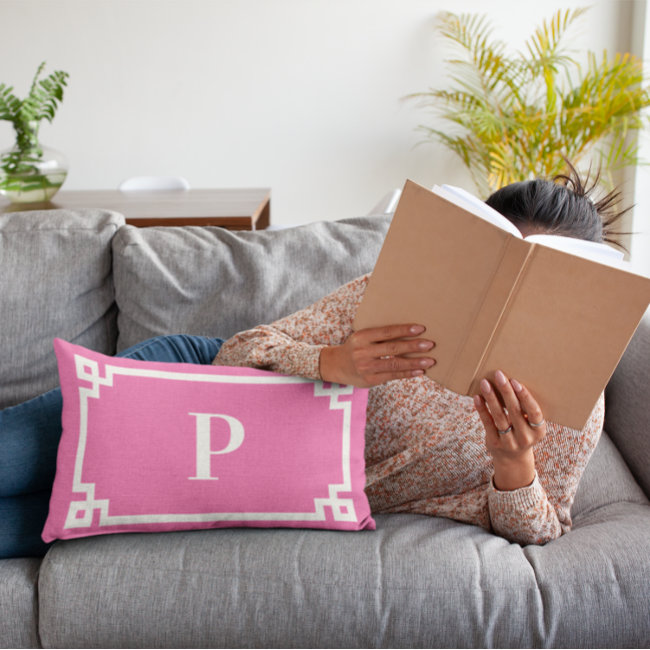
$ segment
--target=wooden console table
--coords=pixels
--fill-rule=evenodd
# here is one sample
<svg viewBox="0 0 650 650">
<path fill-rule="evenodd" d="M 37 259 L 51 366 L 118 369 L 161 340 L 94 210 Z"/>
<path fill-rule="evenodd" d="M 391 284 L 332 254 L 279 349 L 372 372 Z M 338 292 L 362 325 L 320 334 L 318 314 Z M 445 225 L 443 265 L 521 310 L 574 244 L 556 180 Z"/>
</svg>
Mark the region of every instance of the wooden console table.
<svg viewBox="0 0 650 650">
<path fill-rule="evenodd" d="M 30 210 L 57 209 L 101 208 L 118 212 L 124 215 L 128 224 L 141 227 L 154 226 L 218 226 L 233 230 L 257 230 L 267 228 L 270 223 L 270 188 L 254 188 L 250 189 L 195 189 L 175 191 L 133 191 L 125 192 L 118 190 L 63 190 L 57 193 L 51 202 L 28 204 L 10 204 L 0 199 L 0 213 Z"/>
</svg>

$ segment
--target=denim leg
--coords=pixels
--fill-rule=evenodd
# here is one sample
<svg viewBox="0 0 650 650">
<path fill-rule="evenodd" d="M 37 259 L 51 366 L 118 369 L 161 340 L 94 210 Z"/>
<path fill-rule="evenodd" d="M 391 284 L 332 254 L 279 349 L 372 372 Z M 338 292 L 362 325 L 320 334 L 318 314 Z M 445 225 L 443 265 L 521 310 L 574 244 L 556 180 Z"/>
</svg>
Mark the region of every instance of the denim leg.
<svg viewBox="0 0 650 650">
<path fill-rule="evenodd" d="M 0 498 L 0 558 L 36 556 L 40 557 L 44 555 L 50 545 L 43 542 L 41 535 L 48 512 L 51 490 L 47 490 L 36 493 L 12 497 Z"/>
<path fill-rule="evenodd" d="M 0 411 L 0 557 L 10 557 L 23 555 L 42 555 L 47 547 L 40 541 L 40 535 L 47 513 L 51 488 L 54 479 L 58 446 L 61 434 L 61 418 L 62 400 L 60 388 L 56 388 L 29 401 Z M 159 336 L 140 343 L 122 352 L 117 356 L 148 361 L 181 362 L 200 364 L 210 364 L 221 346 L 222 339 L 184 335 Z"/>
<path fill-rule="evenodd" d="M 148 361 L 175 362 L 181 362 L 207 365 L 211 364 L 223 343 L 223 339 L 181 334 L 174 335 L 160 336 L 143 341 L 117 354 L 117 356 Z"/>
<path fill-rule="evenodd" d="M 61 420 L 62 400 L 60 388 L 56 388 L 26 402 L 0 411 L 0 497 L 14 496 L 32 493 L 51 489 L 56 469 L 56 458 L 61 432 Z"/>
</svg>

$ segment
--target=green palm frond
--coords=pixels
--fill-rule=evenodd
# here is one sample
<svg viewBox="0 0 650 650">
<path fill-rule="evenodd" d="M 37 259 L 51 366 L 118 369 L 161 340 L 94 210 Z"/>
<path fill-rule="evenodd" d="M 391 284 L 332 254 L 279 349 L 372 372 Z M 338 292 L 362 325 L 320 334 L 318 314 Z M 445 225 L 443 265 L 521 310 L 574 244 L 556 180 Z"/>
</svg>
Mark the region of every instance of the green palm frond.
<svg viewBox="0 0 650 650">
<path fill-rule="evenodd" d="M 572 63 L 572 59 L 564 52 L 563 39 L 573 23 L 586 13 L 587 8 L 579 8 L 573 10 L 559 11 L 548 21 L 543 21 L 541 26 L 537 28 L 525 43 L 529 56 L 528 61 L 532 63 L 540 63 L 544 66 L 551 66 L 555 67 Z"/>
<path fill-rule="evenodd" d="M 647 125 L 646 109 L 650 106 L 650 97 L 640 60 L 629 54 L 617 54 L 611 57 L 605 51 L 599 59 L 590 51 L 584 71 L 565 46 L 567 32 L 588 10 L 582 8 L 557 12 L 534 31 L 520 52 L 509 53 L 502 41 L 493 39 L 493 28 L 484 15 L 442 13 L 436 29 L 457 50 L 447 62 L 449 69 L 449 86 L 443 89 L 434 88 L 407 96 L 432 114 L 436 123 L 432 126 L 419 126 L 427 141 L 438 141 L 458 155 L 470 171 L 482 194 L 486 194 L 504 183 L 536 176 L 553 176 L 565 171 L 565 158 L 575 164 L 597 162 L 614 168 L 638 162 L 633 135 Z"/>
</svg>

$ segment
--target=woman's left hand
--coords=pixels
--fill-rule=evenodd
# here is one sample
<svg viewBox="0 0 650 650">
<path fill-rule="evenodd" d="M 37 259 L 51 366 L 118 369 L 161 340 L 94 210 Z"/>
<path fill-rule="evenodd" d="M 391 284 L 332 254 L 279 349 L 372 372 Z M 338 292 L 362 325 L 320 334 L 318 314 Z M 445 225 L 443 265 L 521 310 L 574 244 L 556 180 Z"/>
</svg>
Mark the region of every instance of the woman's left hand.
<svg viewBox="0 0 650 650">
<path fill-rule="evenodd" d="M 481 394 L 474 397 L 475 406 L 486 432 L 486 447 L 493 460 L 495 487 L 500 490 L 511 490 L 530 485 L 535 477 L 535 463 L 533 449 L 546 435 L 547 428 L 542 411 L 528 389 L 513 379 L 509 380 L 502 371 L 495 371 L 493 386 L 486 378 L 481 381 Z"/>
</svg>

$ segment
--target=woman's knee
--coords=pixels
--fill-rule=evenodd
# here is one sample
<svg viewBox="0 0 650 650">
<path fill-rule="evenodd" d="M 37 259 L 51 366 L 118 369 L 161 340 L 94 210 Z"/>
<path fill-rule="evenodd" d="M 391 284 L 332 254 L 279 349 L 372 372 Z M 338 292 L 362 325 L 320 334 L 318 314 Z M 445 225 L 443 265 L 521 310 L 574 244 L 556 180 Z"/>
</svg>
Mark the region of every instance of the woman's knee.
<svg viewBox="0 0 650 650">
<path fill-rule="evenodd" d="M 158 336 L 139 343 L 121 352 L 117 356 L 147 361 L 173 362 L 182 363 L 210 364 L 219 350 L 223 341 L 221 339 L 195 335 L 180 334 Z"/>
</svg>

